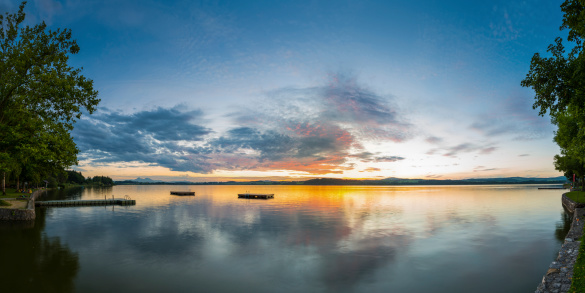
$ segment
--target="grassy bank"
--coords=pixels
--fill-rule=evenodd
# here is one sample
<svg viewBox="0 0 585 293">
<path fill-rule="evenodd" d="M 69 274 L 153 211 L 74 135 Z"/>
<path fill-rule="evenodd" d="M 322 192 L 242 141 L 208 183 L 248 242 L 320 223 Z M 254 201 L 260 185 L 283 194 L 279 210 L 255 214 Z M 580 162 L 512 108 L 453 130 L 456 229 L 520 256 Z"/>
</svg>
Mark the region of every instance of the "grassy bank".
<svg viewBox="0 0 585 293">
<path fill-rule="evenodd" d="M 585 240 L 583 236 L 580 238 L 581 244 L 579 250 L 579 254 L 577 259 L 574 265 L 573 272 L 573 276 L 571 286 L 569 292 L 574 293 L 585 293 Z"/>
<path fill-rule="evenodd" d="M 3 196 L 1 190 L 0 193 L 0 199 L 3 198 L 15 198 L 19 197 L 23 195 L 28 196 L 30 196 L 31 193 L 27 193 L 17 192 L 16 189 L 12 188 L 6 188 L 6 194 L 7 195 Z"/>
<path fill-rule="evenodd" d="M 0 206 L 11 206 L 11 204 L 3 200 L 0 200 Z"/>
<path fill-rule="evenodd" d="M 585 203 L 585 192 L 583 191 L 572 191 L 566 194 L 566 196 L 572 200 L 579 203 Z"/>
</svg>

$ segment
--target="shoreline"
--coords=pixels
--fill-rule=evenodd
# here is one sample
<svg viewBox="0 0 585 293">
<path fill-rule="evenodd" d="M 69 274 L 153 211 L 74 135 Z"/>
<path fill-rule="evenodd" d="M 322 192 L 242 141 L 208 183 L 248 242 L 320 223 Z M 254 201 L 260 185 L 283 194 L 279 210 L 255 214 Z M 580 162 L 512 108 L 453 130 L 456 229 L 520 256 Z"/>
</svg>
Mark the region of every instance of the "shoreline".
<svg viewBox="0 0 585 293">
<path fill-rule="evenodd" d="M 585 204 L 581 203 L 577 203 L 568 198 L 565 192 L 562 196 L 562 203 L 563 207 L 573 214 L 573 218 L 570 229 L 559 251 L 558 257 L 551 263 L 541 282 L 537 287 L 535 293 L 543 293 L 554 292 L 556 293 L 569 292 L 573 275 L 573 268 L 579 254 L 579 249 L 582 242 L 577 240 L 583 236 L 583 222 L 585 219 Z"/>
<path fill-rule="evenodd" d="M 27 200 L 25 209 L 4 208 L 0 208 L 0 221 L 31 221 L 35 220 L 36 216 L 35 209 L 35 200 L 43 194 L 47 190 L 39 190 L 35 191 L 30 195 L 30 199 Z"/>
</svg>

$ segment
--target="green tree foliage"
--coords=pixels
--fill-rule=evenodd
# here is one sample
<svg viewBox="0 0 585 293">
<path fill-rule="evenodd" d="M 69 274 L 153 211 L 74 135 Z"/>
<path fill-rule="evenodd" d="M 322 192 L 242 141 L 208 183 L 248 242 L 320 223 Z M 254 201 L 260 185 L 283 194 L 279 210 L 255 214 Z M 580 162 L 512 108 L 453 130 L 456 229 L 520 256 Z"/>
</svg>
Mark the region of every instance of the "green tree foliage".
<svg viewBox="0 0 585 293">
<path fill-rule="evenodd" d="M 562 155 L 555 155 L 554 160 L 555 169 L 564 173 L 567 178 L 571 179 L 574 173 L 582 184 L 582 190 L 585 190 L 585 153 L 581 144 L 578 140 L 580 130 L 584 121 L 576 118 L 575 107 L 570 104 L 566 111 L 557 113 L 555 121 L 559 129 L 555 132 L 554 141 L 560 146 Z"/>
<path fill-rule="evenodd" d="M 585 104 L 585 57 L 583 53 L 583 39 L 585 35 L 585 10 L 583 1 L 577 0 L 567 0 L 560 6 L 564 14 L 561 30 L 569 29 L 568 40 L 573 47 L 568 53 L 561 38 L 556 38 L 555 43 L 550 45 L 547 51 L 553 56 L 549 57 L 541 57 L 539 53 L 535 53 L 532 59 L 529 73 L 521 83 L 522 86 L 534 88 L 535 94 L 535 102 L 532 108 L 539 109 L 539 114 L 543 115 L 549 112 L 555 124 L 555 118 L 558 113 L 566 111 L 569 105 L 579 106 L 581 109 Z"/>
<path fill-rule="evenodd" d="M 564 176 L 571 181 L 573 178 L 573 173 L 577 177 L 582 186 L 582 190 L 585 190 L 585 166 L 580 160 L 573 157 L 554 155 L 554 163 L 555 169 L 559 171 L 564 172 Z"/>
<path fill-rule="evenodd" d="M 570 47 L 566 48 L 562 38 L 556 38 L 554 44 L 549 45 L 548 50 L 550 57 L 543 57 L 537 53 L 532 58 L 529 72 L 521 83 L 522 86 L 532 88 L 535 93 L 534 109 L 538 109 L 540 115 L 550 114 L 552 123 L 558 126 L 558 130 L 555 134 L 554 140 L 561 148 L 562 156 L 555 156 L 555 167 L 558 171 L 579 173 L 575 168 L 585 165 L 585 119 L 585 54 L 583 50 L 583 41 L 585 37 L 585 0 L 567 0 L 560 6 L 564 14 L 561 30 L 568 30 L 567 41 Z"/>
<path fill-rule="evenodd" d="M 67 181 L 71 183 L 79 184 L 83 184 L 85 183 L 85 179 L 81 172 L 70 170 L 67 171 Z"/>
<path fill-rule="evenodd" d="M 110 186 L 114 185 L 114 184 L 113 180 L 109 177 L 105 176 L 94 176 L 92 179 L 93 184 L 97 185 L 101 185 Z"/>
<path fill-rule="evenodd" d="M 4 179 L 6 172 L 15 172 L 26 167 L 28 173 L 41 171 L 54 173 L 77 163 L 77 149 L 70 134 L 76 120 L 80 118 L 84 109 L 91 114 L 95 110 L 100 100 L 97 98 L 98 92 L 93 89 L 93 81 L 81 75 L 81 68 L 74 68 L 68 65 L 69 56 L 79 52 L 79 47 L 68 29 L 49 30 L 44 22 L 31 27 L 22 25 L 25 18 L 24 8 L 27 2 L 22 2 L 17 13 L 0 15 L 0 134 L 0 170 Z M 37 174 L 32 177 L 37 177 L 44 174 Z"/>
</svg>

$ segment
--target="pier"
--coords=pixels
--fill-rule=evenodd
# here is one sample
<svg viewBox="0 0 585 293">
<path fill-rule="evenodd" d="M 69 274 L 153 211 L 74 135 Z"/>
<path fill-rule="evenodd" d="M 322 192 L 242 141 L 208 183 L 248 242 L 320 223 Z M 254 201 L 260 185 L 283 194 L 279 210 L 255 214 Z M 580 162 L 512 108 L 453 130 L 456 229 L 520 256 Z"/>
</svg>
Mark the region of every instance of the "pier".
<svg viewBox="0 0 585 293">
<path fill-rule="evenodd" d="M 274 198 L 274 194 L 262 194 L 248 193 L 244 193 L 242 194 L 238 194 L 238 198 L 248 198 L 263 199 Z"/>
<path fill-rule="evenodd" d="M 170 191 L 170 194 L 173 195 L 195 195 L 195 192 L 187 191 Z"/>
<path fill-rule="evenodd" d="M 39 201 L 35 201 L 35 206 L 41 206 L 39 207 L 48 206 L 96 206 L 119 205 L 125 206 L 130 205 L 135 205 L 137 201 L 129 199 L 119 199 L 113 198 L 114 199 L 78 200 L 61 200 Z"/>
</svg>

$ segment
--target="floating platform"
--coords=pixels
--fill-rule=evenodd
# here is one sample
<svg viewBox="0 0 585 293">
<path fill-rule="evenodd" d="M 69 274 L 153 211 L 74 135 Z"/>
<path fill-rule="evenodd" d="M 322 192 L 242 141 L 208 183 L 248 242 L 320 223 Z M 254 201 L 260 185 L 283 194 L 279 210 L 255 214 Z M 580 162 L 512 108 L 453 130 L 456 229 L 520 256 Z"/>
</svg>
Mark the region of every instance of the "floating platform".
<svg viewBox="0 0 585 293">
<path fill-rule="evenodd" d="M 238 198 L 250 198 L 263 199 L 274 198 L 274 194 L 262 194 L 248 193 L 244 193 L 242 194 L 238 194 Z"/>
<path fill-rule="evenodd" d="M 180 196 L 187 195 L 195 195 L 195 192 L 187 191 L 171 191 L 170 194 L 173 195 L 182 195 Z"/>
<path fill-rule="evenodd" d="M 540 187 L 537 189 L 566 189 L 568 188 L 560 187 Z"/>
<path fill-rule="evenodd" d="M 137 201 L 129 199 L 117 199 L 112 199 L 88 200 L 61 200 L 39 201 L 35 201 L 35 206 L 94 206 L 120 205 L 124 206 L 129 205 L 135 205 Z"/>
</svg>

